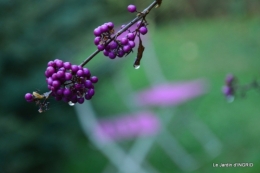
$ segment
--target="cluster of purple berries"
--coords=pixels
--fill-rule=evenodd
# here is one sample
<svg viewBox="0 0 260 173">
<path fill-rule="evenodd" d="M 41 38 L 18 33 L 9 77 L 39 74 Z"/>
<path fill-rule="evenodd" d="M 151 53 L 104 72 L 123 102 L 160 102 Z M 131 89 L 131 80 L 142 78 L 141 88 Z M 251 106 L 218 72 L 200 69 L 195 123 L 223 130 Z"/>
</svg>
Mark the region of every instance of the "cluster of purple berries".
<svg viewBox="0 0 260 173">
<path fill-rule="evenodd" d="M 146 24 L 144 21 L 140 21 L 136 23 L 137 29 L 132 32 L 130 31 L 126 31 L 129 32 L 126 36 L 121 38 L 117 40 L 116 38 L 114 39 L 113 40 L 112 36 L 114 33 L 114 24 L 111 22 L 105 23 L 102 25 L 94 29 L 94 35 L 96 36 L 94 40 L 94 43 L 97 47 L 99 51 L 103 51 L 103 54 L 111 59 L 115 59 L 117 57 L 121 58 L 122 57 L 129 54 L 135 46 L 135 39 L 138 33 L 145 35 L 148 31 Z M 132 12 L 136 12 L 136 8 L 133 4 L 128 6 L 128 11 L 134 13 Z M 125 26 L 123 25 L 120 27 L 122 28 Z"/>
<path fill-rule="evenodd" d="M 48 89 L 51 91 L 51 95 L 57 100 L 62 100 L 71 104 L 76 103 L 82 104 L 86 100 L 90 100 L 95 93 L 94 86 L 93 84 L 98 82 L 98 78 L 96 76 L 92 76 L 89 70 L 78 65 L 73 65 L 69 62 L 63 62 L 62 60 L 56 59 L 56 60 L 48 62 L 47 68 L 45 72 L 46 80 L 48 85 Z M 28 103 L 40 98 L 35 98 L 35 95 L 28 93 L 24 96 Z"/>
<path fill-rule="evenodd" d="M 227 99 L 233 98 L 235 90 L 234 88 L 235 82 L 235 77 L 231 74 L 230 74 L 226 76 L 225 83 L 226 85 L 224 86 L 222 91 L 224 95 L 225 95 Z"/>
</svg>

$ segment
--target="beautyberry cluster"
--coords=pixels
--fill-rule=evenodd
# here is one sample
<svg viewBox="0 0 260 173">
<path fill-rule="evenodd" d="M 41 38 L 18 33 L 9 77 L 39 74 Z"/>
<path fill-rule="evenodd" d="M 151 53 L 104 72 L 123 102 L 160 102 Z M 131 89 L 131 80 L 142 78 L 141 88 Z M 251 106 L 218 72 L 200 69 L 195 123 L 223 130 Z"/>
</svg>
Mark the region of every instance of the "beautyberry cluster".
<svg viewBox="0 0 260 173">
<path fill-rule="evenodd" d="M 83 67 L 78 65 L 73 65 L 69 62 L 63 62 L 62 60 L 56 59 L 56 60 L 48 62 L 47 67 L 45 73 L 46 81 L 48 85 L 48 89 L 51 91 L 47 94 L 41 95 L 36 92 L 26 94 L 25 99 L 29 102 L 35 101 L 39 106 L 47 109 L 45 101 L 50 95 L 54 97 L 57 101 L 62 100 L 69 103 L 71 106 L 75 103 L 83 104 L 84 100 L 90 100 L 95 93 L 94 86 L 93 84 L 98 82 L 98 78 L 95 76 L 91 76 L 89 69 Z M 42 104 L 40 100 L 44 100 Z"/>
<path fill-rule="evenodd" d="M 125 32 L 128 32 L 125 36 L 119 39 L 115 36 L 113 36 L 114 32 L 114 24 L 111 22 L 105 23 L 102 25 L 95 28 L 93 32 L 95 36 L 94 43 L 99 51 L 103 51 L 103 54 L 111 59 L 115 59 L 117 57 L 121 58 L 122 57 L 128 55 L 131 51 L 132 53 L 134 46 L 135 48 L 135 40 L 136 36 L 140 37 L 140 34 L 145 35 L 148 31 L 147 26 L 146 28 L 147 23 L 143 18 L 142 20 L 137 22 L 136 27 L 137 28 L 133 31 L 128 30 Z M 133 4 L 128 6 L 128 11 L 132 13 L 136 12 L 136 8 Z M 126 26 L 122 24 L 121 29 L 125 27 Z"/>
<path fill-rule="evenodd" d="M 98 78 L 95 76 L 91 76 L 89 69 L 81 67 L 82 66 L 77 65 L 73 65 L 69 62 L 63 62 L 62 60 L 56 59 L 56 60 L 48 62 L 48 66 L 45 72 L 46 80 L 46 81 L 48 85 L 48 89 L 52 91 L 51 95 L 55 97 L 56 100 L 62 100 L 66 102 L 78 103 L 82 104 L 85 100 L 83 99 L 90 100 L 95 93 L 94 86 L 93 84 L 98 82 Z"/>
</svg>

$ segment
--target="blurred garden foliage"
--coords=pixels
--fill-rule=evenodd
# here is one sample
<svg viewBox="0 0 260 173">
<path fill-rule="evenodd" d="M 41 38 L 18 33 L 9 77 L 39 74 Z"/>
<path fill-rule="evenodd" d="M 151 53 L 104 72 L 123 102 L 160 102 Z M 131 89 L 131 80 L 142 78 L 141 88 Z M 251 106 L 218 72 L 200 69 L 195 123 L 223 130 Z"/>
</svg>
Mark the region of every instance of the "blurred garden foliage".
<svg viewBox="0 0 260 173">
<path fill-rule="evenodd" d="M 1 80 L 0 121 L 0 172 L 6 173 L 55 172 L 63 169 L 61 165 L 66 162 L 68 158 L 81 152 L 77 147 L 87 143 L 84 136 L 81 131 L 76 117 L 73 113 L 73 109 L 64 104 L 64 106 L 58 106 L 44 115 L 38 114 L 35 106 L 31 104 L 26 103 L 24 99 L 24 93 L 34 90 L 46 91 L 44 75 L 44 70 L 48 61 L 57 58 L 72 61 L 77 54 L 87 49 L 86 45 L 92 44 L 93 40 L 92 32 L 95 27 L 107 21 L 127 22 L 131 19 L 129 13 L 126 12 L 126 5 L 135 3 L 140 11 L 152 2 L 145 0 L 122 1 L 114 0 L 45 0 L 26 0 L 20 1 L 16 0 L 0 0 L 0 76 Z M 232 17 L 247 17 L 258 15 L 260 11 L 260 0 L 192 0 L 164 0 L 161 9 L 151 13 L 156 22 L 168 22 L 176 19 L 221 17 L 225 16 Z"/>
</svg>

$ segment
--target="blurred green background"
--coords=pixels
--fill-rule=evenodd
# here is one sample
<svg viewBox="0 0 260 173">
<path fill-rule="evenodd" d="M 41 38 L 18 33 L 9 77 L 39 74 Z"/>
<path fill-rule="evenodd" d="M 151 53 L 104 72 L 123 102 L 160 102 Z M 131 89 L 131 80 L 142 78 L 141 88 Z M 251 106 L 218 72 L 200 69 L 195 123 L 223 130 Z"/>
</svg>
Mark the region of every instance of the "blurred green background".
<svg viewBox="0 0 260 173">
<path fill-rule="evenodd" d="M 0 115 L 0 172 L 7 173 L 60 172 L 100 172 L 104 168 L 108 161 L 83 134 L 74 109 L 63 102 L 59 103 L 51 101 L 50 110 L 42 114 L 38 114 L 36 105 L 27 103 L 24 98 L 25 93 L 37 90 L 41 92 L 47 91 L 44 74 L 47 62 L 57 58 L 78 64 L 96 49 L 93 43 L 93 28 L 111 20 L 117 27 L 128 22 L 135 16 L 127 12 L 126 8 L 128 4 L 135 4 L 140 11 L 153 1 L 145 0 L 134 0 L 130 1 L 104 0 L 95 1 L 89 0 L 39 0 L 35 1 L 29 0 L 18 1 L 12 0 L 0 0 L 0 70 L 1 86 Z M 260 0 L 185 0 L 181 1 L 173 0 L 164 0 L 160 8 L 152 10 L 148 18 L 150 38 L 154 45 L 155 51 L 166 78 L 171 81 L 186 80 L 205 78 L 209 81 L 210 89 L 209 94 L 176 108 L 179 116 L 188 108 L 202 120 L 219 138 L 223 144 L 222 152 L 218 157 L 202 165 L 196 172 L 238 172 L 249 173 L 258 172 L 260 168 L 260 131 L 259 102 L 260 94 L 256 91 L 250 91 L 245 99 L 238 98 L 231 104 L 227 103 L 221 92 L 226 74 L 231 73 L 239 77 L 240 83 L 247 83 L 259 76 L 260 52 Z M 100 54 L 87 65 L 91 72 L 99 77 L 99 82 L 96 86 L 96 94 L 91 101 L 97 113 L 102 117 L 126 111 L 126 105 L 117 106 L 121 102 L 113 88 L 110 80 L 112 75 L 123 72 L 134 84 L 134 89 L 142 89 L 148 86 L 147 80 L 142 80 L 143 74 L 142 68 L 136 71 L 132 66 L 135 54 L 125 58 L 112 61 Z M 164 173 L 181 172 L 176 165 L 164 156 L 160 154 L 160 150 L 155 146 L 147 159 L 159 170 Z M 254 168 L 213 168 L 211 163 L 234 163 L 237 162 L 254 162 Z M 191 149 L 199 153 L 198 160 L 204 158 L 199 149 L 191 146 Z M 173 129 L 172 133 L 181 140 L 183 137 L 181 132 L 177 133 Z M 183 139 L 188 141 L 192 139 Z"/>
</svg>

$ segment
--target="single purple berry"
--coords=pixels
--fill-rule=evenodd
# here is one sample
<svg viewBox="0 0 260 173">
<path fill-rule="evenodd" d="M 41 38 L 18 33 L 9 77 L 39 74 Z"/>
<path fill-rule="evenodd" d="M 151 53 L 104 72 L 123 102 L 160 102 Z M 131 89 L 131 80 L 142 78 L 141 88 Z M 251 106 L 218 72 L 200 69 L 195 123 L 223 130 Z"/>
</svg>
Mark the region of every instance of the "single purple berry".
<svg viewBox="0 0 260 173">
<path fill-rule="evenodd" d="M 93 89 L 89 89 L 88 94 L 88 95 L 92 97 L 95 93 L 95 90 Z"/>
<path fill-rule="evenodd" d="M 67 80 L 71 80 L 72 78 L 72 74 L 71 73 L 67 73 L 66 71 L 65 76 L 66 81 Z"/>
<path fill-rule="evenodd" d="M 94 30 L 94 35 L 96 36 L 100 36 L 102 33 L 101 28 L 99 27 L 95 29 Z"/>
<path fill-rule="evenodd" d="M 60 67 L 63 67 L 63 61 L 61 60 L 56 60 L 54 61 L 56 65 L 56 67 L 62 68 Z"/>
<path fill-rule="evenodd" d="M 47 65 L 48 66 L 50 66 L 55 67 L 55 63 L 53 61 L 49 61 Z"/>
<path fill-rule="evenodd" d="M 135 39 L 135 35 L 132 33 L 128 33 L 127 36 L 128 39 L 133 41 Z"/>
<path fill-rule="evenodd" d="M 71 69 L 73 73 L 77 73 L 78 69 L 79 69 L 77 65 L 73 65 L 72 64 Z"/>
<path fill-rule="evenodd" d="M 59 79 L 58 78 L 57 73 L 53 73 L 55 74 L 51 74 L 53 75 L 51 76 L 53 80 Z"/>
<path fill-rule="evenodd" d="M 121 44 L 123 45 L 127 45 L 128 43 L 128 39 L 124 37 L 120 39 Z"/>
<path fill-rule="evenodd" d="M 81 97 L 77 99 L 77 101 L 79 104 L 83 104 L 84 102 L 84 98 Z"/>
<path fill-rule="evenodd" d="M 118 45 L 115 41 L 113 41 L 109 44 L 110 48 L 111 49 L 116 49 Z"/>
<path fill-rule="evenodd" d="M 83 68 L 83 72 L 85 77 L 90 77 L 91 75 L 90 71 L 86 68 Z"/>
<path fill-rule="evenodd" d="M 129 5 L 127 8 L 129 12 L 133 13 L 136 12 L 136 6 L 134 5 Z"/>
<path fill-rule="evenodd" d="M 98 81 L 98 77 L 94 76 L 93 75 L 90 79 L 91 82 L 93 83 L 97 83 Z"/>
<path fill-rule="evenodd" d="M 58 71 L 57 73 L 57 77 L 60 78 L 60 79 L 65 77 L 65 72 L 63 71 Z"/>
<path fill-rule="evenodd" d="M 66 88 L 65 90 L 64 88 L 63 95 L 68 97 L 69 95 L 70 97 L 71 93 L 70 89 Z"/>
<path fill-rule="evenodd" d="M 99 51 L 103 51 L 105 47 L 103 44 L 99 44 L 97 47 Z"/>
<path fill-rule="evenodd" d="M 103 52 L 104 56 L 108 56 L 110 52 L 111 51 L 109 51 L 105 49 Z"/>
<path fill-rule="evenodd" d="M 90 80 L 86 80 L 84 84 L 86 88 L 91 88 L 92 86 L 92 82 Z"/>
<path fill-rule="evenodd" d="M 51 77 L 50 76 L 47 80 L 47 82 L 50 86 L 51 85 L 53 81 Z"/>
<path fill-rule="evenodd" d="M 115 59 L 116 58 L 116 54 L 113 52 L 109 52 L 109 55 L 108 55 L 110 59 Z"/>
<path fill-rule="evenodd" d="M 132 48 L 136 47 L 135 46 L 135 42 L 133 41 L 128 41 L 128 45 Z"/>
<path fill-rule="evenodd" d="M 47 76 L 45 77 L 50 77 L 54 72 L 55 74 L 55 68 L 51 66 L 47 67 L 45 75 Z"/>
<path fill-rule="evenodd" d="M 128 45 L 125 45 L 123 48 L 124 52 L 129 52 L 131 49 L 132 48 Z"/>
<path fill-rule="evenodd" d="M 64 68 L 68 70 L 69 69 L 71 69 L 71 63 L 69 62 L 64 62 L 63 64 Z"/>
<path fill-rule="evenodd" d="M 142 28 L 141 26 L 139 30 L 142 35 L 145 35 L 148 31 L 146 27 L 144 26 L 142 26 Z"/>
<path fill-rule="evenodd" d="M 25 96 L 26 101 L 28 102 L 32 102 L 33 100 L 33 95 L 30 93 L 26 93 Z"/>
<path fill-rule="evenodd" d="M 101 31 L 104 32 L 108 32 L 109 30 L 109 29 L 108 25 L 105 24 L 101 26 Z"/>
<path fill-rule="evenodd" d="M 144 26 L 144 23 L 142 21 L 138 21 L 136 25 L 137 25 L 137 27 L 141 26 L 139 25 Z"/>
<path fill-rule="evenodd" d="M 88 94 L 86 94 L 85 97 L 86 100 L 89 100 L 93 97 Z"/>
<path fill-rule="evenodd" d="M 55 79 L 52 83 L 52 85 L 55 89 L 59 88 L 61 84 L 60 81 L 56 80 Z"/>
<path fill-rule="evenodd" d="M 101 37 L 97 36 L 99 37 L 95 37 L 94 42 L 95 45 L 99 45 L 100 41 L 101 41 Z"/>
<path fill-rule="evenodd" d="M 84 73 L 83 70 L 78 70 L 76 74 L 77 74 L 78 77 L 83 77 Z"/>
<path fill-rule="evenodd" d="M 109 29 L 113 29 L 114 28 L 114 24 L 111 22 L 107 22 L 109 23 L 106 23 L 109 28 Z"/>
<path fill-rule="evenodd" d="M 119 50 L 117 56 L 121 58 L 122 57 L 124 56 L 125 52 L 123 50 Z"/>
</svg>

